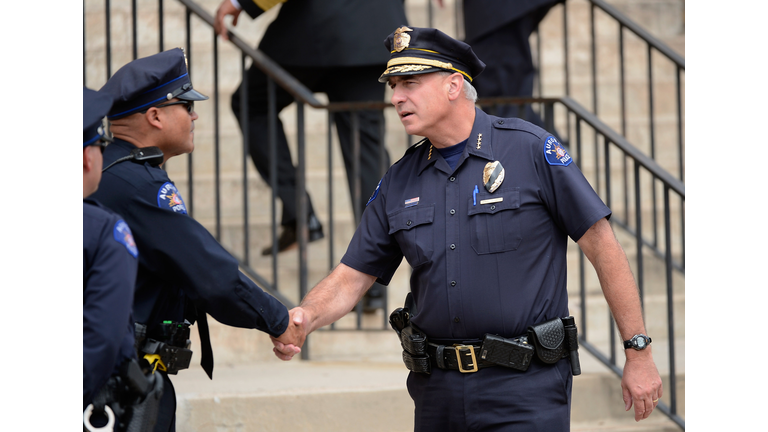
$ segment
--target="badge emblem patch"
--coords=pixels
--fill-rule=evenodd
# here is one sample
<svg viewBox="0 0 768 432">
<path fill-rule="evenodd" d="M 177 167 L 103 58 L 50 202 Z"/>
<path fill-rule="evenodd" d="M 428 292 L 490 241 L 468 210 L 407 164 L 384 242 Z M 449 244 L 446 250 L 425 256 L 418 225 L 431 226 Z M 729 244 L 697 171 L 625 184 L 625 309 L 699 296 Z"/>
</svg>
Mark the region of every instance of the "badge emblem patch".
<svg viewBox="0 0 768 432">
<path fill-rule="evenodd" d="M 157 202 L 159 207 L 169 209 L 178 213 L 187 214 L 186 206 L 179 192 L 173 183 L 167 182 L 160 187 L 157 196 Z"/>
<path fill-rule="evenodd" d="M 483 170 L 483 182 L 485 187 L 491 194 L 497 190 L 504 180 L 505 175 L 505 171 L 500 162 L 498 161 L 494 161 L 486 164 Z"/>
<path fill-rule="evenodd" d="M 573 161 L 571 157 L 560 143 L 553 136 L 549 136 L 545 141 L 544 148 L 544 152 L 546 160 L 550 165 L 567 166 Z"/>
<path fill-rule="evenodd" d="M 119 220 L 115 225 L 113 229 L 113 236 L 116 241 L 121 244 L 125 246 L 129 253 L 136 259 L 138 255 L 138 250 L 135 243 L 130 229 L 125 221 Z"/>
</svg>

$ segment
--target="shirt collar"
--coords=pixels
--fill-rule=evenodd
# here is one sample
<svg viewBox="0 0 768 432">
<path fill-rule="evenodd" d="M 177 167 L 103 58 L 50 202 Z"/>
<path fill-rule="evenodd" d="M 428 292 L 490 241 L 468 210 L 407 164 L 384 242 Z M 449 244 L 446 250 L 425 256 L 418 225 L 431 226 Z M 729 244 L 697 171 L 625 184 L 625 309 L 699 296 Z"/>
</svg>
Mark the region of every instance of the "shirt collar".
<svg viewBox="0 0 768 432">
<path fill-rule="evenodd" d="M 464 153 L 470 156 L 476 156 L 493 162 L 492 136 L 493 130 L 491 119 L 485 112 L 476 107 L 475 119 Z M 432 145 L 428 139 L 425 139 L 418 150 L 419 154 L 419 176 L 430 164 L 435 163 L 437 168 L 450 174 L 450 169 L 438 151 L 434 149 L 430 152 Z M 464 162 L 460 158 L 459 165 Z M 438 164 L 438 159 L 443 162 Z"/>
</svg>

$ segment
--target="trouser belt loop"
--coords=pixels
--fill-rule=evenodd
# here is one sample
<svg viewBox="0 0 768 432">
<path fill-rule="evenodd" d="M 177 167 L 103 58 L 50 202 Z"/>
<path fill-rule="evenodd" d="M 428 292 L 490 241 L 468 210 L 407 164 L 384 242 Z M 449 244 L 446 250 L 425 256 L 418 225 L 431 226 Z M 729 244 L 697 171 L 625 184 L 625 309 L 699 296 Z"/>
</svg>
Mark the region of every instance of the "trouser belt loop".
<svg viewBox="0 0 768 432">
<path fill-rule="evenodd" d="M 446 369 L 446 367 L 444 359 L 444 350 L 445 346 L 443 345 L 439 345 L 438 347 L 437 345 L 435 357 L 438 368 L 442 369 Z"/>
</svg>

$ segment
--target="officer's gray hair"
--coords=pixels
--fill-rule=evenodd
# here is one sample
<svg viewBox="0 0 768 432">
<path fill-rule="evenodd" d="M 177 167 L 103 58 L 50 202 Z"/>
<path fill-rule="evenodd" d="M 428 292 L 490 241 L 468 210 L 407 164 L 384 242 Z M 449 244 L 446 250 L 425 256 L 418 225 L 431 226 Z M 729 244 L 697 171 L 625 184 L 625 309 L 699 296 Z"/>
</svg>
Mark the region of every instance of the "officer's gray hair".
<svg viewBox="0 0 768 432">
<path fill-rule="evenodd" d="M 475 103 L 477 100 L 478 95 L 476 90 L 471 84 L 467 78 L 464 78 L 464 91 L 466 99 L 467 99 Z M 440 71 L 439 70 L 438 74 L 445 76 L 449 76 L 456 72 Z"/>
</svg>

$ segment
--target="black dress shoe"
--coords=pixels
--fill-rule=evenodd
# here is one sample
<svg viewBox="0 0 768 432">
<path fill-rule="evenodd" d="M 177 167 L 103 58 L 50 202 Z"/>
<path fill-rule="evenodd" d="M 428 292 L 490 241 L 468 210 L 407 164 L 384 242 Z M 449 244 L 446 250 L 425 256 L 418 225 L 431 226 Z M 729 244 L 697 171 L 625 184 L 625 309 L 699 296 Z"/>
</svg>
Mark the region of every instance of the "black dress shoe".
<svg viewBox="0 0 768 432">
<path fill-rule="evenodd" d="M 282 231 L 278 239 L 278 253 L 296 248 L 298 244 L 297 232 L 296 225 L 290 225 L 282 226 Z M 318 240 L 324 238 L 324 235 L 321 223 L 313 213 L 309 218 L 308 222 L 309 234 L 309 242 L 313 242 Z M 262 256 L 267 256 L 272 254 L 272 244 L 262 250 Z"/>
</svg>

